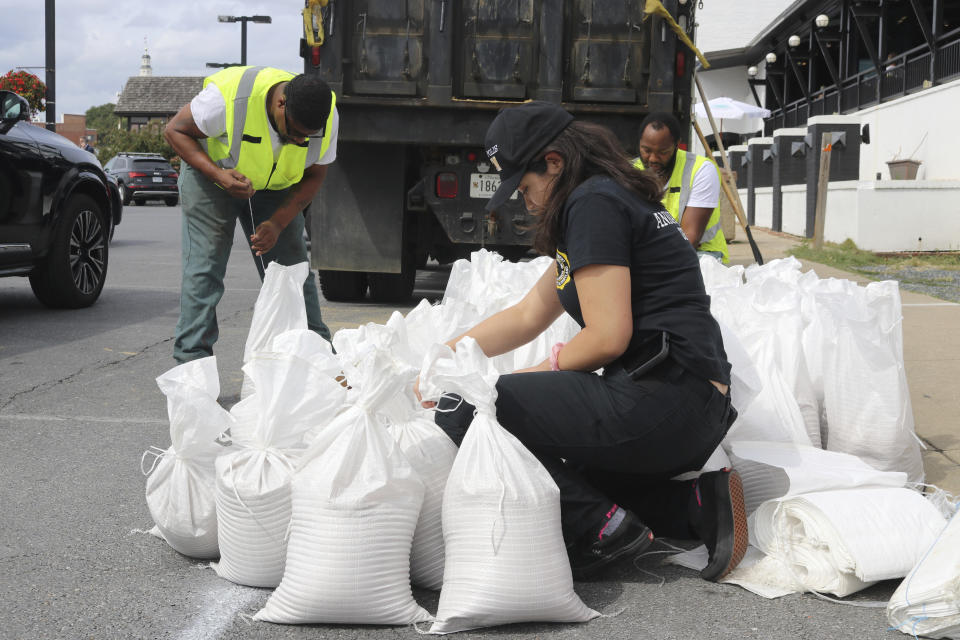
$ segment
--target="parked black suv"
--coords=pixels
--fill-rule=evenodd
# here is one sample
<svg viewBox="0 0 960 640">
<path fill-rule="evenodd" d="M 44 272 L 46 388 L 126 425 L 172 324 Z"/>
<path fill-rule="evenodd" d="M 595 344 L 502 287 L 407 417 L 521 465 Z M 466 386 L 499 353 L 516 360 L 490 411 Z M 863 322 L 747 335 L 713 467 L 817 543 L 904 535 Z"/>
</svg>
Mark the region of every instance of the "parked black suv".
<svg viewBox="0 0 960 640">
<path fill-rule="evenodd" d="M 40 301 L 49 307 L 76 308 L 92 305 L 100 295 L 107 274 L 109 237 L 122 209 L 116 209 L 112 200 L 108 179 L 95 156 L 60 135 L 29 123 L 30 110 L 26 99 L 10 91 L 0 91 L 0 276 L 29 276 L 31 287 Z"/>
<path fill-rule="evenodd" d="M 147 199 L 163 199 L 168 206 L 178 205 L 179 195 L 177 181 L 178 175 L 167 160 L 160 155 L 148 153 L 121 152 L 106 163 L 104 170 L 117 179 L 123 204 L 142 205 Z"/>
</svg>

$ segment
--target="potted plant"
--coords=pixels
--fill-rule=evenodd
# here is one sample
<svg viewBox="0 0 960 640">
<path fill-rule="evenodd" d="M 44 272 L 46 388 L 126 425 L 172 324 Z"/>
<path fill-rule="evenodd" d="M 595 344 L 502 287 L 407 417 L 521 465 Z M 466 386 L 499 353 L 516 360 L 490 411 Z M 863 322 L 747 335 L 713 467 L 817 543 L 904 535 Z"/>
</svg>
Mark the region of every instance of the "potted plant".
<svg viewBox="0 0 960 640">
<path fill-rule="evenodd" d="M 11 91 L 26 99 L 33 114 L 45 110 L 45 101 L 46 88 L 43 82 L 36 76 L 26 71 L 20 70 L 12 70 L 0 77 L 0 89 Z"/>
<path fill-rule="evenodd" d="M 908 159 L 899 159 L 899 150 L 891 160 L 887 162 L 890 174 L 892 180 L 912 180 L 916 179 L 917 173 L 922 161 L 913 158 L 923 143 L 927 135 L 926 132 L 915 150 Z"/>
</svg>

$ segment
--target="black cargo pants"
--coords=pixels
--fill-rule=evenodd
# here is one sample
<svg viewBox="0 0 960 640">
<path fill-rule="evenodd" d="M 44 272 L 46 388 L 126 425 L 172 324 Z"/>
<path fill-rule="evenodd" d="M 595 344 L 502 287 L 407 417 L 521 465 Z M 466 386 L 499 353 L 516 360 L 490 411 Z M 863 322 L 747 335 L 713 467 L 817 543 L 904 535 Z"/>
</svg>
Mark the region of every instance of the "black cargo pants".
<svg viewBox="0 0 960 640">
<path fill-rule="evenodd" d="M 518 438 L 542 463 L 560 488 L 563 531 L 568 544 L 599 528 L 613 503 L 635 512 L 657 535 L 685 539 L 696 537 L 687 524 L 692 483 L 669 480 L 680 473 L 700 469 L 721 441 L 736 415 L 728 397 L 706 380 L 696 376 L 669 359 L 636 381 L 619 366 L 608 367 L 602 375 L 571 371 L 519 373 L 500 376 L 496 386 L 498 423 Z M 435 421 L 459 447 L 472 420 L 474 407 L 455 397 L 446 397 L 439 403 Z"/>
</svg>

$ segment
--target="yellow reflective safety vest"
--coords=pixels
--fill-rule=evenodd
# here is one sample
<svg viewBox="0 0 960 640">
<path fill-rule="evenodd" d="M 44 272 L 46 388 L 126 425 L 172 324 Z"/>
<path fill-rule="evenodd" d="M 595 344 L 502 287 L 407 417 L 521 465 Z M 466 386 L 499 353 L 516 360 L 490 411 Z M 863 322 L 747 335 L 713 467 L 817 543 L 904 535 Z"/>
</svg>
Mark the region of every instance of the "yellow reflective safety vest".
<svg viewBox="0 0 960 640">
<path fill-rule="evenodd" d="M 222 169 L 235 169 L 250 179 L 255 190 L 279 190 L 292 186 L 301 180 L 306 166 L 311 166 L 319 160 L 329 147 L 332 135 L 334 110 L 336 97 L 331 91 L 330 112 L 325 123 L 320 146 L 284 144 L 275 162 L 270 136 L 270 125 L 266 104 L 267 94 L 272 86 L 292 79 L 295 74 L 270 67 L 231 67 L 205 78 L 203 86 L 214 83 L 225 99 L 227 141 L 225 145 L 219 138 L 207 138 L 201 142 L 209 156 Z"/>
<path fill-rule="evenodd" d="M 669 213 L 680 223 L 691 194 L 694 178 L 698 170 L 707 162 L 713 164 L 713 160 L 678 149 L 676 153 L 676 160 L 662 202 Z M 720 210 L 719 204 L 711 213 L 697 249 L 698 250 L 721 253 L 723 263 L 729 263 L 727 244 L 720 225 Z M 641 169 L 645 168 L 639 157 L 634 160 L 634 165 Z"/>
</svg>

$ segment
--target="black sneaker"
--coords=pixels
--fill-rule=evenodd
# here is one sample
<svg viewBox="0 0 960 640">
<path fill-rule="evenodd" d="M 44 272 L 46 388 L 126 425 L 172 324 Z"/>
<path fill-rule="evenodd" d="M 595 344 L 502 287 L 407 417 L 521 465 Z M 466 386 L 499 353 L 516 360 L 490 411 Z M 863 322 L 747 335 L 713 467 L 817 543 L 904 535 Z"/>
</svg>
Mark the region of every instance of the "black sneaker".
<svg viewBox="0 0 960 640">
<path fill-rule="evenodd" d="M 574 579 L 581 580 L 595 576 L 604 568 L 623 557 L 635 555 L 645 550 L 652 544 L 654 537 L 650 529 L 643 524 L 636 515 L 629 511 L 624 510 L 625 516 L 613 533 L 606 536 L 591 533 L 567 549 Z"/>
<path fill-rule="evenodd" d="M 694 522 L 698 525 L 695 529 L 709 551 L 709 563 L 701 572 L 701 578 L 712 581 L 717 581 L 723 578 L 739 564 L 745 554 L 748 544 L 748 530 L 741 478 L 736 471 L 727 468 L 720 471 L 704 473 L 694 483 L 694 497 L 697 502 L 696 508 L 699 512 Z"/>
</svg>

